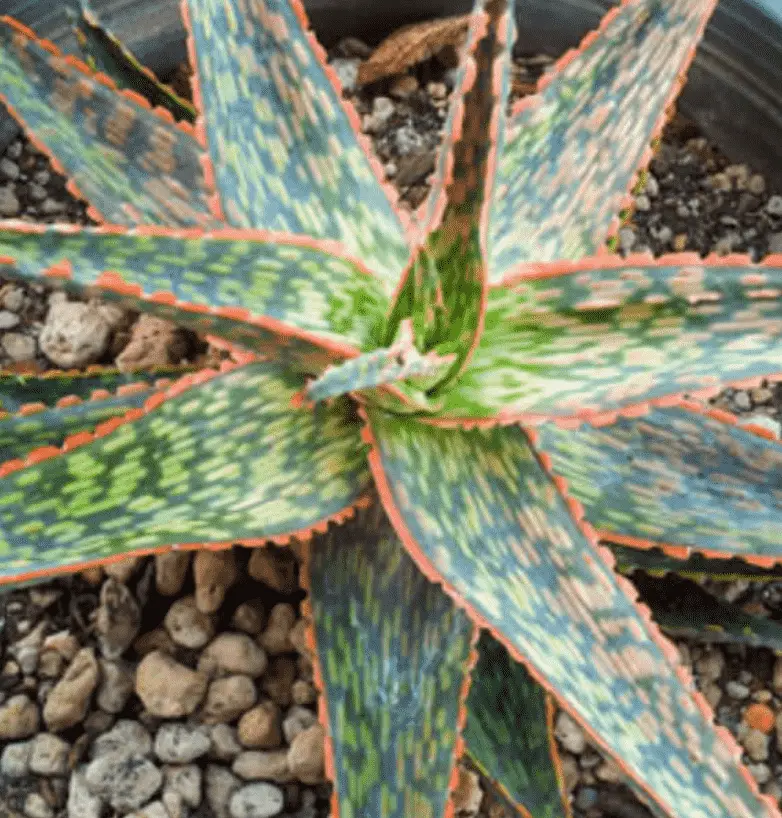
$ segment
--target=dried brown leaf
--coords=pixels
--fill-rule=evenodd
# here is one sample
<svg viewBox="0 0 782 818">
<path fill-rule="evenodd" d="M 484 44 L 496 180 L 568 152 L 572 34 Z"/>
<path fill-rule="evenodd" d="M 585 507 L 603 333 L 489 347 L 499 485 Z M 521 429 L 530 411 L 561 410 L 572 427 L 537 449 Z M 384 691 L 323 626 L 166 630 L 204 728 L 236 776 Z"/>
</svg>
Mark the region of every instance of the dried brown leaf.
<svg viewBox="0 0 782 818">
<path fill-rule="evenodd" d="M 461 15 L 410 25 L 399 29 L 383 41 L 360 67 L 358 74 L 358 83 L 363 85 L 386 77 L 398 75 L 434 56 L 446 48 L 459 48 L 463 43 L 468 29 L 470 15 Z"/>
</svg>

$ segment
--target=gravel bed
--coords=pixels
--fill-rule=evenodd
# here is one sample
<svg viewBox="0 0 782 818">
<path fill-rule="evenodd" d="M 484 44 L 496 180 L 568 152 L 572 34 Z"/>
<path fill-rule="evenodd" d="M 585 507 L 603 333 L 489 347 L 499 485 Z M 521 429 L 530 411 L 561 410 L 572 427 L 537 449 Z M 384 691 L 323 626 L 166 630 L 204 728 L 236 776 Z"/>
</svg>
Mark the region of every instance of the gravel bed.
<svg viewBox="0 0 782 818">
<path fill-rule="evenodd" d="M 295 554 L 272 547 L 251 554 L 240 548 L 219 555 L 131 560 L 0 597 L 0 818 L 254 818 L 277 815 L 305 818 L 328 815 L 329 785 L 323 779 L 322 731 L 315 718 L 316 692 L 304 642 Z M 612 245 L 619 252 L 747 252 L 755 259 L 782 250 L 782 197 L 747 166 L 732 164 L 689 123 L 677 117 L 666 130 L 659 151 L 637 186 L 634 212 Z M 191 332 L 93 300 L 86 302 L 54 292 L 47 286 L 0 282 L 0 367 L 28 371 L 115 363 L 124 369 L 213 360 L 219 355 Z M 425 199 L 453 83 L 453 69 L 433 59 L 405 75 L 357 90 L 354 78 L 367 47 L 353 39 L 338 46 L 330 55 L 403 207 L 414 209 Z M 742 742 L 751 771 L 764 791 L 782 797 L 782 662 L 766 650 L 698 644 L 680 639 L 678 649 L 719 718 Z M 70 196 L 46 159 L 21 138 L 0 157 L 0 218 L 89 223 L 84 205 Z M 649 814 L 618 781 L 617 770 L 590 746 L 579 727 L 559 712 L 555 727 L 576 818 L 648 818 Z M 749 391 L 724 390 L 714 404 L 760 420 L 779 434 L 782 385 L 770 383 Z M 744 583 L 707 583 L 707 588 L 758 614 L 782 619 L 782 583 L 762 588 Z M 457 792 L 458 815 L 501 818 L 509 814 L 475 770 L 463 768 Z M 514 63 L 515 95 L 529 90 L 551 59 L 533 55 Z M 179 72 L 178 91 L 186 90 L 186 72 Z"/>
</svg>

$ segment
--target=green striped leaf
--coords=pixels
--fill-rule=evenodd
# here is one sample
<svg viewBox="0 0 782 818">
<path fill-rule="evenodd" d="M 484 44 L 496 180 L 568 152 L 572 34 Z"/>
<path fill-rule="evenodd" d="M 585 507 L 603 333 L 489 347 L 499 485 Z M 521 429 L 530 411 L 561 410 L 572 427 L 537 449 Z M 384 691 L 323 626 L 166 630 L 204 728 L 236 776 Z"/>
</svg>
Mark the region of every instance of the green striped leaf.
<svg viewBox="0 0 782 818">
<path fill-rule="evenodd" d="M 613 424 L 597 427 L 585 424 L 569 430 L 546 423 L 538 429 L 538 446 L 551 457 L 553 471 L 567 480 L 570 493 L 584 505 L 585 515 L 603 539 L 638 546 L 665 545 L 681 546 L 718 555 L 782 559 L 782 546 L 778 529 L 782 514 L 782 445 L 727 422 L 680 406 L 653 410 L 639 418 L 620 418 Z"/>
<path fill-rule="evenodd" d="M 386 509 L 406 547 L 425 574 L 440 581 L 517 659 L 522 660 L 585 728 L 599 747 L 619 764 L 628 783 L 662 815 L 695 818 L 733 818 L 737 815 L 770 816 L 775 814 L 737 762 L 736 747 L 714 728 L 712 716 L 694 696 L 693 682 L 680 676 L 673 664 L 673 649 L 643 616 L 600 555 L 572 519 L 568 507 L 535 456 L 523 431 L 515 426 L 471 430 L 443 429 L 395 418 L 378 411 L 368 413 L 375 446 L 369 460 Z"/>
<path fill-rule="evenodd" d="M 116 395 L 100 400 L 88 401 L 66 406 L 52 407 L 31 414 L 15 415 L 0 418 L 0 463 L 17 458 L 23 458 L 35 449 L 44 446 L 61 446 L 68 436 L 84 431 L 91 431 L 99 424 L 114 417 L 121 417 L 132 409 L 142 407 L 151 393 L 150 386 L 129 394 Z"/>
<path fill-rule="evenodd" d="M 751 564 L 741 559 L 717 558 L 708 558 L 696 553 L 684 559 L 669 556 L 657 548 L 648 550 L 618 545 L 607 541 L 607 545 L 615 555 L 617 569 L 625 573 L 641 570 L 654 577 L 660 577 L 672 573 L 695 580 L 710 579 L 722 582 L 745 580 L 752 582 L 770 582 L 782 579 L 782 566 L 766 569 Z"/>
<path fill-rule="evenodd" d="M 167 109 L 176 119 L 194 122 L 197 113 L 193 105 L 180 97 L 168 86 L 160 82 L 150 70 L 139 62 L 133 54 L 103 23 L 85 0 L 72 0 L 75 8 L 69 11 L 77 41 L 87 64 L 95 71 L 101 72 L 112 79 L 119 89 L 131 89 L 147 99 L 152 105 Z"/>
<path fill-rule="evenodd" d="M 433 384 L 445 385 L 463 369 L 476 345 L 481 329 L 488 281 L 486 244 L 497 154 L 505 128 L 505 101 L 508 95 L 510 56 L 515 31 L 513 0 L 476 0 L 470 22 L 466 55 L 452 104 L 437 174 L 426 208 L 430 232 L 412 264 L 408 267 L 388 324 L 386 340 L 390 341 L 402 320 L 412 318 L 416 341 L 422 350 L 436 350 L 443 355 L 455 355 L 456 361 L 446 373 L 433 379 Z"/>
<path fill-rule="evenodd" d="M 382 277 L 391 291 L 409 255 L 402 224 L 356 136 L 355 128 L 321 59 L 321 53 L 307 31 L 303 6 L 296 0 L 257 0 L 251 4 L 235 0 L 187 0 L 193 64 L 197 67 L 196 99 L 203 113 L 203 127 L 214 167 L 223 210 L 229 223 L 239 227 L 257 227 L 338 240 Z"/>
<path fill-rule="evenodd" d="M 65 227 L 0 229 L 0 267 L 6 275 L 38 281 L 42 274 L 58 274 L 67 285 L 85 287 L 92 284 L 137 309 L 155 313 L 203 333 L 212 333 L 261 352 L 286 347 L 307 357 L 323 349 L 333 359 L 357 354 L 359 349 L 372 345 L 383 319 L 387 304 L 379 282 L 354 261 L 331 253 L 332 248 L 291 236 L 254 232 L 221 231 L 191 236 L 159 228 L 129 233 Z M 163 300 L 152 303 L 139 299 L 163 293 Z"/>
<path fill-rule="evenodd" d="M 120 93 L 94 76 L 76 59 L 58 54 L 52 45 L 36 40 L 28 30 L 8 18 L 0 18 L 0 98 L 18 118 L 38 146 L 54 159 L 56 169 L 72 180 L 81 194 L 94 206 L 93 217 L 118 224 L 204 225 L 214 222 L 208 202 L 210 191 L 200 163 L 202 151 L 192 134 L 152 110 L 143 99 Z"/>
<path fill-rule="evenodd" d="M 527 818 L 571 818 L 563 783 L 557 767 L 558 760 L 556 744 L 551 733 L 551 709 L 545 692 L 529 675 L 523 666 L 513 661 L 503 646 L 484 631 L 479 641 L 479 660 L 473 672 L 467 703 L 467 721 L 464 733 L 468 753 L 482 772 L 500 789 L 502 795 L 522 810 Z"/>
<path fill-rule="evenodd" d="M 433 351 L 422 356 L 415 347 L 409 322 L 402 324 L 399 340 L 392 346 L 375 350 L 341 364 L 330 367 L 307 387 L 308 398 L 315 402 L 348 393 L 375 389 L 379 387 L 392 385 L 413 408 L 425 409 L 430 405 L 422 386 L 419 390 L 414 387 L 421 379 L 431 379 L 444 371 L 453 361 L 454 356 L 442 357 Z"/>
<path fill-rule="evenodd" d="M 105 390 L 112 393 L 121 387 L 141 383 L 151 384 L 162 379 L 178 378 L 194 368 L 189 366 L 170 366 L 151 369 L 122 372 L 116 369 L 95 367 L 82 372 L 54 370 L 37 375 L 25 375 L 8 372 L 0 372 L 0 411 L 12 413 L 18 412 L 22 406 L 32 403 L 41 403 L 52 408 L 61 399 L 72 396 L 82 399 L 88 399 L 96 390 Z"/>
<path fill-rule="evenodd" d="M 226 543 L 284 537 L 341 516 L 366 489 L 368 478 L 360 435 L 344 401 L 319 406 L 313 411 L 292 408 L 293 397 L 303 386 L 299 379 L 269 363 L 255 363 L 204 380 L 203 374 L 183 378 L 156 408 L 148 403 L 142 416 L 68 452 L 9 473 L 0 481 L 0 581 L 29 578 L 66 565 L 75 568 L 87 561 L 186 543 Z"/>
<path fill-rule="evenodd" d="M 580 50 L 565 56 L 538 95 L 523 100 L 509 124 L 507 139 L 499 160 L 498 177 L 491 224 L 491 281 L 498 281 L 521 262 L 582 258 L 594 254 L 605 242 L 628 195 L 636 172 L 650 159 L 650 142 L 663 125 L 666 108 L 674 102 L 716 0 L 631 0 L 610 11 L 598 33 L 585 40 Z"/>
<path fill-rule="evenodd" d="M 769 618 L 747 613 L 739 605 L 725 601 L 707 592 L 694 582 L 681 578 L 667 577 L 663 580 L 642 576 L 635 576 L 634 581 L 640 592 L 645 603 L 650 606 L 654 619 L 663 630 L 672 636 L 708 643 L 733 644 L 767 648 L 782 653 L 782 623 Z"/>
<path fill-rule="evenodd" d="M 724 382 L 741 381 L 782 371 L 782 347 L 776 330 L 782 326 L 782 267 L 769 265 L 739 265 L 735 259 L 705 263 L 688 255 L 635 264 L 605 257 L 574 264 L 530 265 L 514 285 L 490 290 L 483 336 L 467 371 L 444 396 L 443 415 L 459 418 L 522 418 L 531 422 L 546 416 L 588 416 L 688 392 L 694 395 L 715 393 Z"/>
<path fill-rule="evenodd" d="M 474 630 L 468 618 L 454 606 L 439 587 L 426 582 L 381 514 L 374 511 L 312 543 L 309 559 L 311 601 L 333 752 L 336 797 L 340 818 L 409 818 L 413 816 L 441 818 L 446 814 L 452 770 L 458 749 L 459 729 Z"/>
</svg>

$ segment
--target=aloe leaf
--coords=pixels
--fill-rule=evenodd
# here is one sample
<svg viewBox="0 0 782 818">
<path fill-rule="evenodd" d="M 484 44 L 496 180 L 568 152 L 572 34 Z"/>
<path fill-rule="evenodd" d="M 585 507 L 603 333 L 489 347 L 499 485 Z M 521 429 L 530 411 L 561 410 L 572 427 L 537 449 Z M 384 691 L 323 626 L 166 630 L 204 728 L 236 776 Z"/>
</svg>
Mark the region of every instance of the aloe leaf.
<svg viewBox="0 0 782 818">
<path fill-rule="evenodd" d="M 626 260 L 603 257 L 573 263 L 529 265 L 512 285 L 490 289 L 482 340 L 463 376 L 443 396 L 443 414 L 455 418 L 499 418 L 537 422 L 544 417 L 610 417 L 616 410 L 687 393 L 697 397 L 716 394 L 725 382 L 743 382 L 782 371 L 782 346 L 774 329 L 782 316 L 782 267 L 770 264 L 753 265 L 741 258 L 703 260 L 688 254 L 654 261 L 650 259 Z"/>
<path fill-rule="evenodd" d="M 727 732 L 715 729 L 707 703 L 695 695 L 693 682 L 677 664 L 678 657 L 641 608 L 634 605 L 628 582 L 614 576 L 607 557 L 573 517 L 577 509 L 568 505 L 536 457 L 523 431 L 516 426 L 445 430 L 370 410 L 368 436 L 373 442 L 370 465 L 384 505 L 397 532 L 423 573 L 438 582 L 509 650 L 585 729 L 597 746 L 617 762 L 626 780 L 659 815 L 693 818 L 734 818 L 739 814 L 770 817 L 776 813 L 738 761 L 740 750 Z"/>
<path fill-rule="evenodd" d="M 0 552 L 0 582 L 24 579 L 120 554 L 130 554 L 190 543 L 260 542 L 288 536 L 342 517 L 366 489 L 368 478 L 360 434 L 343 400 L 309 410 L 292 406 L 302 381 L 271 363 L 255 363 L 222 373 L 187 375 L 164 394 L 151 397 L 142 409 L 97 428 L 95 435 L 66 440 L 66 450 L 46 449 L 0 468 Z"/>
<path fill-rule="evenodd" d="M 634 580 L 644 600 L 650 607 L 655 621 L 667 633 L 674 637 L 684 637 L 702 642 L 745 645 L 751 647 L 761 647 L 782 653 L 782 623 L 769 618 L 747 613 L 739 605 L 725 601 L 709 593 L 692 581 L 681 578 L 667 577 L 663 580 L 638 575 Z"/>
<path fill-rule="evenodd" d="M 87 430 L 92 430 L 100 423 L 115 417 L 123 416 L 132 409 L 142 407 L 151 393 L 151 387 L 146 385 L 130 393 L 108 396 L 102 399 L 75 402 L 60 406 L 43 408 L 39 411 L 0 417 L 0 463 L 17 458 L 23 458 L 37 448 L 45 446 L 61 446 L 68 436 Z"/>
<path fill-rule="evenodd" d="M 293 236 L 254 232 L 220 231 L 192 234 L 157 228 L 124 232 L 66 227 L 36 228 L 20 225 L 0 230 L 0 268 L 8 276 L 37 281 L 43 275 L 56 275 L 68 286 L 81 289 L 93 285 L 101 288 L 101 294 L 192 328 L 198 332 L 214 334 L 259 351 L 287 347 L 305 356 L 321 351 L 336 359 L 355 355 L 371 343 L 386 309 L 381 286 L 359 263 L 331 252 L 339 250 Z"/>
<path fill-rule="evenodd" d="M 54 370 L 35 375 L 24 375 L 0 371 L 0 412 L 17 413 L 25 404 L 38 403 L 51 407 L 63 398 L 75 397 L 87 400 L 95 391 L 104 390 L 112 393 L 123 387 L 142 383 L 151 384 L 159 380 L 172 377 L 177 378 L 194 368 L 190 366 L 171 366 L 122 372 L 112 367 L 96 367 L 83 371 L 67 371 Z"/>
<path fill-rule="evenodd" d="M 512 660 L 503 646 L 487 633 L 483 632 L 478 643 L 479 659 L 473 672 L 467 703 L 467 719 L 464 735 L 468 753 L 484 775 L 491 780 L 505 798 L 526 818 L 572 818 L 560 771 L 558 754 L 551 730 L 552 708 L 546 693 L 529 675 L 522 665 Z"/>
<path fill-rule="evenodd" d="M 716 0 L 629 0 L 608 13 L 599 31 L 585 39 L 580 49 L 565 55 L 537 95 L 523 100 L 509 123 L 508 136 L 499 160 L 497 185 L 491 223 L 491 281 L 499 281 L 520 262 L 583 258 L 597 252 L 617 223 L 637 171 L 651 159 L 650 143 L 662 127 L 668 107 L 674 102 Z"/>
<path fill-rule="evenodd" d="M 405 322 L 397 342 L 391 347 L 378 349 L 329 368 L 306 387 L 309 399 L 316 402 L 344 394 L 393 385 L 410 404 L 424 409 L 430 405 L 423 390 L 416 390 L 414 386 L 416 379 L 434 377 L 445 370 L 453 361 L 454 356 L 442 357 L 433 351 L 421 356 L 414 344 L 412 332 L 409 323 Z"/>
<path fill-rule="evenodd" d="M 131 89 L 148 100 L 152 105 L 167 109 L 176 119 L 194 122 L 197 112 L 193 105 L 180 97 L 168 86 L 160 82 L 148 68 L 141 64 L 129 49 L 103 23 L 85 0 L 73 0 L 75 8 L 69 11 L 77 41 L 90 67 L 110 77 L 120 89 Z"/>
<path fill-rule="evenodd" d="M 442 355 L 453 354 L 457 358 L 446 374 L 435 378 L 432 385 L 444 386 L 464 368 L 480 337 L 488 283 L 487 268 L 487 233 L 497 155 L 504 130 L 505 101 L 508 93 L 510 56 L 515 30 L 514 25 L 513 0 L 476 0 L 470 20 L 466 52 L 450 112 L 438 169 L 428 203 L 424 207 L 429 233 L 406 272 L 388 323 L 387 342 L 403 320 L 412 318 L 417 344 L 423 350 L 436 350 Z"/>
<path fill-rule="evenodd" d="M 211 190 L 201 167 L 202 151 L 191 132 L 183 124 L 175 125 L 167 111 L 152 110 L 144 99 L 129 92 L 118 92 L 107 78 L 96 75 L 72 56 L 62 56 L 50 42 L 37 40 L 31 31 L 5 16 L 0 19 L 0 98 L 20 122 L 37 147 L 51 156 L 55 169 L 70 179 L 70 192 L 85 197 L 93 207 L 88 211 L 96 220 L 128 225 L 142 224 L 199 225 L 215 223 L 209 204 Z"/>
<path fill-rule="evenodd" d="M 393 289 L 409 255 L 403 226 L 356 134 L 356 115 L 349 115 L 336 88 L 333 72 L 325 67 L 322 51 L 308 32 L 304 10 L 299 0 L 257 0 L 251 4 L 235 0 L 187 0 L 184 6 L 191 35 L 191 60 L 196 69 L 195 97 L 204 119 L 199 122 L 211 155 L 222 207 L 228 222 L 239 227 L 258 227 L 338 240 L 370 266 Z"/>
<path fill-rule="evenodd" d="M 619 418 L 610 425 L 596 427 L 586 424 L 567 430 L 548 423 L 536 429 L 538 447 L 550 456 L 552 470 L 567 480 L 569 493 L 584 505 L 585 515 L 602 539 L 630 546 L 678 546 L 678 556 L 687 556 L 688 549 L 706 552 L 707 556 L 782 559 L 782 548 L 778 528 L 782 512 L 782 444 L 715 417 L 685 405 L 653 410 L 640 418 Z"/>
<path fill-rule="evenodd" d="M 639 569 L 654 577 L 660 577 L 673 573 L 689 579 L 700 580 L 707 578 L 715 581 L 726 582 L 741 580 L 763 583 L 782 580 L 782 565 L 768 569 L 759 567 L 739 558 L 733 559 L 725 557 L 708 558 L 696 553 L 685 558 L 670 556 L 657 548 L 648 550 L 615 544 L 610 542 L 605 543 L 615 555 L 617 569 L 627 574 Z"/>
<path fill-rule="evenodd" d="M 431 584 L 421 575 L 386 521 L 375 510 L 312 544 L 309 549 L 309 581 L 322 688 L 325 694 L 336 791 L 335 799 L 341 818 L 426 816 L 440 818 L 446 815 L 453 767 L 458 754 L 467 678 L 472 661 L 473 626 L 466 615 L 454 606 L 440 588 Z"/>
</svg>

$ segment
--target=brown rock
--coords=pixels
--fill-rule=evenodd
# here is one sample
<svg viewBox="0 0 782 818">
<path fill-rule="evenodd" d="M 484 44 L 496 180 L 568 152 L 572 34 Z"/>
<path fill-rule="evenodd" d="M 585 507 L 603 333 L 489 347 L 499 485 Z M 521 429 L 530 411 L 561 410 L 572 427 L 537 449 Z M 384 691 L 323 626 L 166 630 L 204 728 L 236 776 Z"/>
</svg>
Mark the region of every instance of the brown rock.
<svg viewBox="0 0 782 818">
<path fill-rule="evenodd" d="M 102 582 L 104 575 L 104 571 L 102 566 L 93 566 L 95 567 L 87 568 L 80 572 L 80 575 L 86 582 L 92 586 L 97 586 Z"/>
<path fill-rule="evenodd" d="M 296 664 L 292 658 L 281 656 L 271 660 L 268 668 L 261 680 L 261 688 L 268 696 L 282 708 L 288 708 L 292 701 L 292 694 L 291 689 L 296 677 Z"/>
<path fill-rule="evenodd" d="M 282 653 L 292 652 L 294 648 L 289 636 L 297 618 L 295 610 L 290 604 L 282 603 L 276 605 L 272 608 L 266 628 L 259 639 L 261 645 L 271 655 L 276 655 Z"/>
<path fill-rule="evenodd" d="M 457 785 L 452 795 L 455 811 L 458 813 L 464 813 L 468 815 L 476 815 L 479 811 L 483 795 L 480 784 L 478 775 L 473 771 L 460 767 Z"/>
<path fill-rule="evenodd" d="M 237 571 L 233 551 L 229 549 L 222 551 L 198 551 L 194 558 L 195 597 L 198 609 L 205 613 L 214 613 L 221 607 L 226 592 L 237 579 Z"/>
<path fill-rule="evenodd" d="M 104 566 L 105 573 L 119 582 L 126 583 L 133 574 L 141 561 L 141 557 L 129 557 L 115 562 L 109 563 Z"/>
<path fill-rule="evenodd" d="M 300 655 L 309 657 L 311 653 L 308 643 L 308 635 L 310 624 L 309 620 L 305 618 L 299 618 L 290 631 L 288 637 L 293 647 Z"/>
<path fill-rule="evenodd" d="M 265 625 L 265 613 L 262 603 L 254 601 L 240 604 L 235 611 L 231 621 L 233 627 L 240 631 L 256 637 L 262 633 Z"/>
<path fill-rule="evenodd" d="M 212 682 L 209 687 L 201 716 L 204 723 L 208 724 L 225 723 L 233 721 L 238 718 L 255 704 L 257 697 L 255 686 L 251 678 L 244 675 L 234 675 L 218 679 Z"/>
<path fill-rule="evenodd" d="M 156 650 L 144 657 L 137 669 L 135 685 L 136 692 L 150 714 L 163 718 L 180 718 L 194 712 L 204 698 L 208 683 L 205 675 L 181 665 L 166 653 Z"/>
<path fill-rule="evenodd" d="M 110 329 L 100 312 L 93 306 L 80 302 L 66 302 L 58 302 L 51 305 L 39 337 L 39 345 L 43 353 L 56 365 L 65 369 L 84 366 L 98 361 L 107 348 L 110 335 Z"/>
<path fill-rule="evenodd" d="M 171 551 L 155 556 L 156 587 L 159 593 L 166 596 L 173 596 L 179 593 L 183 586 L 190 563 L 191 553 L 186 551 Z"/>
<path fill-rule="evenodd" d="M 143 313 L 132 327 L 130 341 L 123 351 L 116 359 L 116 366 L 123 371 L 169 365 L 180 361 L 187 353 L 187 339 L 183 332 L 171 322 Z"/>
<path fill-rule="evenodd" d="M 250 576 L 275 590 L 285 594 L 292 593 L 296 587 L 296 574 L 297 564 L 291 552 L 286 548 L 277 549 L 271 547 L 256 548 L 252 552 L 248 566 Z"/>
<path fill-rule="evenodd" d="M 51 650 L 55 651 L 67 661 L 70 662 L 78 652 L 80 648 L 79 643 L 75 636 L 68 631 L 60 631 L 45 638 L 42 647 L 43 652 Z"/>
<path fill-rule="evenodd" d="M 33 735 L 37 732 L 39 724 L 39 716 L 38 709 L 35 703 L 25 695 L 14 695 L 0 707 L 0 740 L 6 741 L 26 738 Z"/>
<path fill-rule="evenodd" d="M 174 642 L 187 648 L 194 649 L 201 648 L 208 643 L 214 634 L 214 626 L 210 616 L 198 610 L 195 597 L 189 596 L 175 601 L 171 606 L 164 619 L 164 626 Z"/>
<path fill-rule="evenodd" d="M 293 684 L 291 690 L 293 704 L 302 705 L 312 704 L 317 698 L 317 691 L 311 683 L 298 678 Z"/>
<path fill-rule="evenodd" d="M 211 675 L 221 673 L 246 675 L 255 678 L 262 676 L 268 665 L 268 660 L 264 651 L 245 633 L 222 633 L 217 636 L 206 648 L 202 653 L 198 663 L 199 670 Z"/>
<path fill-rule="evenodd" d="M 83 648 L 74 658 L 62 677 L 49 694 L 43 710 L 43 717 L 50 730 L 55 731 L 64 730 L 77 724 L 83 720 L 87 712 L 92 694 L 97 686 L 99 678 L 99 667 L 92 648 Z"/>
<path fill-rule="evenodd" d="M 176 646 L 166 630 L 162 628 L 158 628 L 137 638 L 133 645 L 134 649 L 139 656 L 144 656 L 154 651 L 159 650 L 172 655 L 176 652 Z"/>
<path fill-rule="evenodd" d="M 246 751 L 237 756 L 233 763 L 232 770 L 237 776 L 246 780 L 270 780 L 279 783 L 286 783 L 295 779 L 288 765 L 288 750 L 277 750 L 275 751 Z"/>
<path fill-rule="evenodd" d="M 273 749 L 279 747 L 282 743 L 282 735 L 280 725 L 281 716 L 279 707 L 273 701 L 265 701 L 245 713 L 241 718 L 238 725 L 238 738 L 245 747 L 256 749 Z"/>
<path fill-rule="evenodd" d="M 294 739 L 289 749 L 287 757 L 289 769 L 295 778 L 305 784 L 317 784 L 324 780 L 325 771 L 324 766 L 325 762 L 324 753 L 325 732 L 321 724 L 315 724 L 298 734 Z"/>
</svg>

